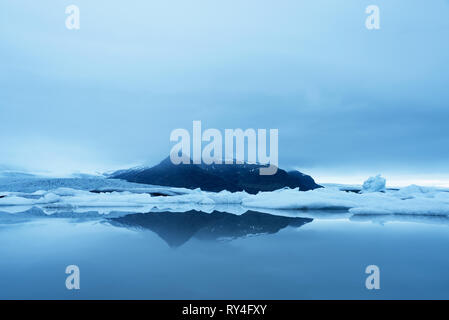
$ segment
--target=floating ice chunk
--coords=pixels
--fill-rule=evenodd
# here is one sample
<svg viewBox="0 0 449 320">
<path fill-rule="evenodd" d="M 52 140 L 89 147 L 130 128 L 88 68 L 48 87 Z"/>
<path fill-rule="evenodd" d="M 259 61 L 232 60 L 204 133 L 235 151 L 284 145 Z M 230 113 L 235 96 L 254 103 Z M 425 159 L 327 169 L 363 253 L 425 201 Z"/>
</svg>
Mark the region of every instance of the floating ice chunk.
<svg viewBox="0 0 449 320">
<path fill-rule="evenodd" d="M 364 193 L 369 192 L 385 192 L 386 188 L 386 179 L 382 177 L 380 176 L 382 175 L 376 175 L 378 176 L 368 178 L 363 184 L 362 188 L 362 192 Z"/>
<path fill-rule="evenodd" d="M 206 205 L 214 205 L 215 203 L 212 199 L 205 197 L 199 202 L 199 204 Z"/>
<path fill-rule="evenodd" d="M 435 188 L 430 187 L 426 187 L 414 185 L 409 185 L 411 186 L 404 187 L 397 191 L 395 195 L 403 199 L 410 199 L 416 197 L 424 197 L 433 198 L 436 194 L 441 192 L 441 191 Z"/>
<path fill-rule="evenodd" d="M 348 209 L 357 205 L 356 196 L 358 195 L 340 191 L 338 189 L 328 188 L 323 188 L 307 191 L 306 192 L 300 191 L 297 189 L 283 189 L 272 192 L 260 192 L 256 195 L 252 195 L 242 200 L 242 204 L 246 207 L 281 209 Z"/>
<path fill-rule="evenodd" d="M 381 203 L 372 203 L 365 206 L 356 207 L 349 210 L 350 213 L 355 214 L 383 214 L 406 215 L 430 215 L 434 216 L 439 215 L 449 215 L 449 202 L 436 201 L 428 198 L 417 198 L 415 199 L 402 200 L 398 199 Z"/>
<path fill-rule="evenodd" d="M 32 193 L 29 194 L 33 195 L 37 195 L 35 196 L 43 195 L 48 192 L 44 190 L 38 190 Z"/>
<path fill-rule="evenodd" d="M 74 196 L 87 193 L 86 191 L 73 189 L 71 188 L 61 187 L 51 191 L 54 194 L 60 196 Z"/>
<path fill-rule="evenodd" d="M 235 192 L 233 193 L 225 190 L 217 193 L 206 193 L 207 197 L 211 199 L 217 204 L 241 204 L 243 199 L 248 197 L 249 195 L 245 192 Z"/>
<path fill-rule="evenodd" d="M 42 197 L 35 201 L 35 204 L 45 204 L 56 203 L 60 201 L 60 196 L 56 194 L 49 192 L 51 193 L 47 193 Z"/>
<path fill-rule="evenodd" d="M 344 209 L 344 214 L 433 215 L 449 215 L 449 191 L 436 188 L 422 187 L 414 185 L 397 190 L 390 189 L 385 192 L 377 192 L 385 190 L 385 179 L 379 176 L 366 180 L 362 193 L 342 191 L 342 186 L 336 185 L 304 192 L 294 189 L 285 188 L 270 192 L 260 192 L 254 195 L 243 192 L 206 192 L 199 189 L 191 190 L 184 190 L 161 186 L 140 188 L 126 186 L 115 191 L 99 192 L 97 187 L 93 193 L 85 189 L 63 187 L 54 188 L 52 183 L 47 191 L 42 191 L 43 186 L 34 186 L 31 192 L 15 192 L 7 191 L 1 193 L 0 201 L 1 211 L 7 210 L 17 212 L 11 207 L 28 206 L 37 206 L 48 212 L 59 212 L 63 210 L 75 210 L 79 212 L 89 212 L 93 210 L 103 213 L 108 213 L 113 211 L 148 212 L 153 208 L 186 211 L 194 209 L 211 212 L 219 206 L 237 206 L 241 208 L 260 208 L 266 210 L 307 210 Z M 174 194 L 170 196 L 159 196 L 148 193 L 156 190 L 161 194 Z"/>
<path fill-rule="evenodd" d="M 24 198 L 23 197 L 13 196 L 6 196 L 2 198 L 0 198 L 0 206 L 14 206 L 25 205 L 29 205 L 33 204 L 33 200 Z"/>
</svg>

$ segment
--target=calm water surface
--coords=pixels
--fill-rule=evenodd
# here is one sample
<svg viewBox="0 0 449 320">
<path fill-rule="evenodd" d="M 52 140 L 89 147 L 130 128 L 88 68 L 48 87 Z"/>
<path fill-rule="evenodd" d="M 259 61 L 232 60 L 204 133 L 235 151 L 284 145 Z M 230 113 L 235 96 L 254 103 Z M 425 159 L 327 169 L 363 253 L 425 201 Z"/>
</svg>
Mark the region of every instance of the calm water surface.
<svg viewBox="0 0 449 320">
<path fill-rule="evenodd" d="M 178 213 L 135 215 L 129 215 L 116 220 L 104 219 L 46 218 L 33 217 L 24 220 L 16 219 L 0 221 L 0 299 L 290 299 L 449 299 L 449 223 L 447 218 L 387 217 L 357 217 L 336 213 L 319 214 L 299 212 L 292 214 L 306 219 L 291 219 L 255 213 L 241 216 L 217 213 L 211 216 Z M 370 291 L 365 288 L 365 267 L 372 264 L 380 266 L 381 275 L 381 290 Z M 68 291 L 65 286 L 65 267 L 73 264 L 78 265 L 81 272 L 81 289 Z"/>
</svg>

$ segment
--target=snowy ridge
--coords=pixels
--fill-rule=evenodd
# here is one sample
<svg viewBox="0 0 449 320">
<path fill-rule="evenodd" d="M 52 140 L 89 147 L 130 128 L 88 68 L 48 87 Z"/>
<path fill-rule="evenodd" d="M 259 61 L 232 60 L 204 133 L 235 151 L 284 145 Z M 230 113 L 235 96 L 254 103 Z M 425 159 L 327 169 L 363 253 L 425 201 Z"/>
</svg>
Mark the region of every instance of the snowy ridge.
<svg viewBox="0 0 449 320">
<path fill-rule="evenodd" d="M 141 172 L 145 170 L 150 168 L 149 166 L 139 165 L 140 166 L 135 166 L 131 168 L 127 169 L 114 170 L 106 172 L 105 172 L 102 174 L 103 176 L 108 178 L 113 176 L 122 174 L 134 172 L 135 173 Z"/>
</svg>

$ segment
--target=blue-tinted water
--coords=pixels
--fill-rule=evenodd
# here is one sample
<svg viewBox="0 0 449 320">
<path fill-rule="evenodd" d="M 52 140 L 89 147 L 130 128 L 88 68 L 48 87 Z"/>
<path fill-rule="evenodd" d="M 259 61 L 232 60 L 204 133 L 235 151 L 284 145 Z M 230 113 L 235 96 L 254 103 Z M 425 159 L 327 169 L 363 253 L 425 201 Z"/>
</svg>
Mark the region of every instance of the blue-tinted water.
<svg viewBox="0 0 449 320">
<path fill-rule="evenodd" d="M 286 226 L 284 222 L 276 220 L 242 222 L 230 216 L 226 223 L 208 222 L 206 230 L 201 221 L 156 220 L 146 220 L 144 215 L 132 220 L 108 221 L 101 219 L 87 220 L 56 218 L 31 218 L 27 221 L 0 223 L 0 299 L 236 299 L 449 299 L 449 224 L 445 218 L 410 219 L 404 218 L 400 221 L 375 217 L 325 218 L 308 213 L 312 219 L 296 222 Z M 365 285 L 365 267 L 374 264 L 380 267 L 380 290 L 366 290 Z M 77 265 L 80 269 L 80 290 L 67 290 L 65 268 L 69 265 Z M 275 232 L 268 234 L 254 235 L 259 231 Z M 202 232 L 196 229 L 199 222 Z M 231 235 L 240 227 L 238 234 Z"/>
</svg>

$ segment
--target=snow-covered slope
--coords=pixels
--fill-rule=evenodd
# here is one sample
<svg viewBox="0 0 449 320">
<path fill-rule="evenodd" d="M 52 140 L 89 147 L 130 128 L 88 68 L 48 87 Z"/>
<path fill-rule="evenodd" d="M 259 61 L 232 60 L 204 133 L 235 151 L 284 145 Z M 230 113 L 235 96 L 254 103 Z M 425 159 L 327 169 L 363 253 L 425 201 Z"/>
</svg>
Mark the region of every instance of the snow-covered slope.
<svg viewBox="0 0 449 320">
<path fill-rule="evenodd" d="M 24 192 L 31 193 L 40 190 L 51 190 L 59 188 L 69 188 L 88 191 L 93 190 L 108 189 L 131 190 L 137 188 L 147 188 L 152 186 L 143 184 L 131 183 L 123 180 L 113 179 L 107 179 L 99 177 L 81 178 L 59 178 L 25 177 L 21 176 L 5 177 L 0 177 L 0 192 L 4 191 L 17 192 Z"/>
</svg>

